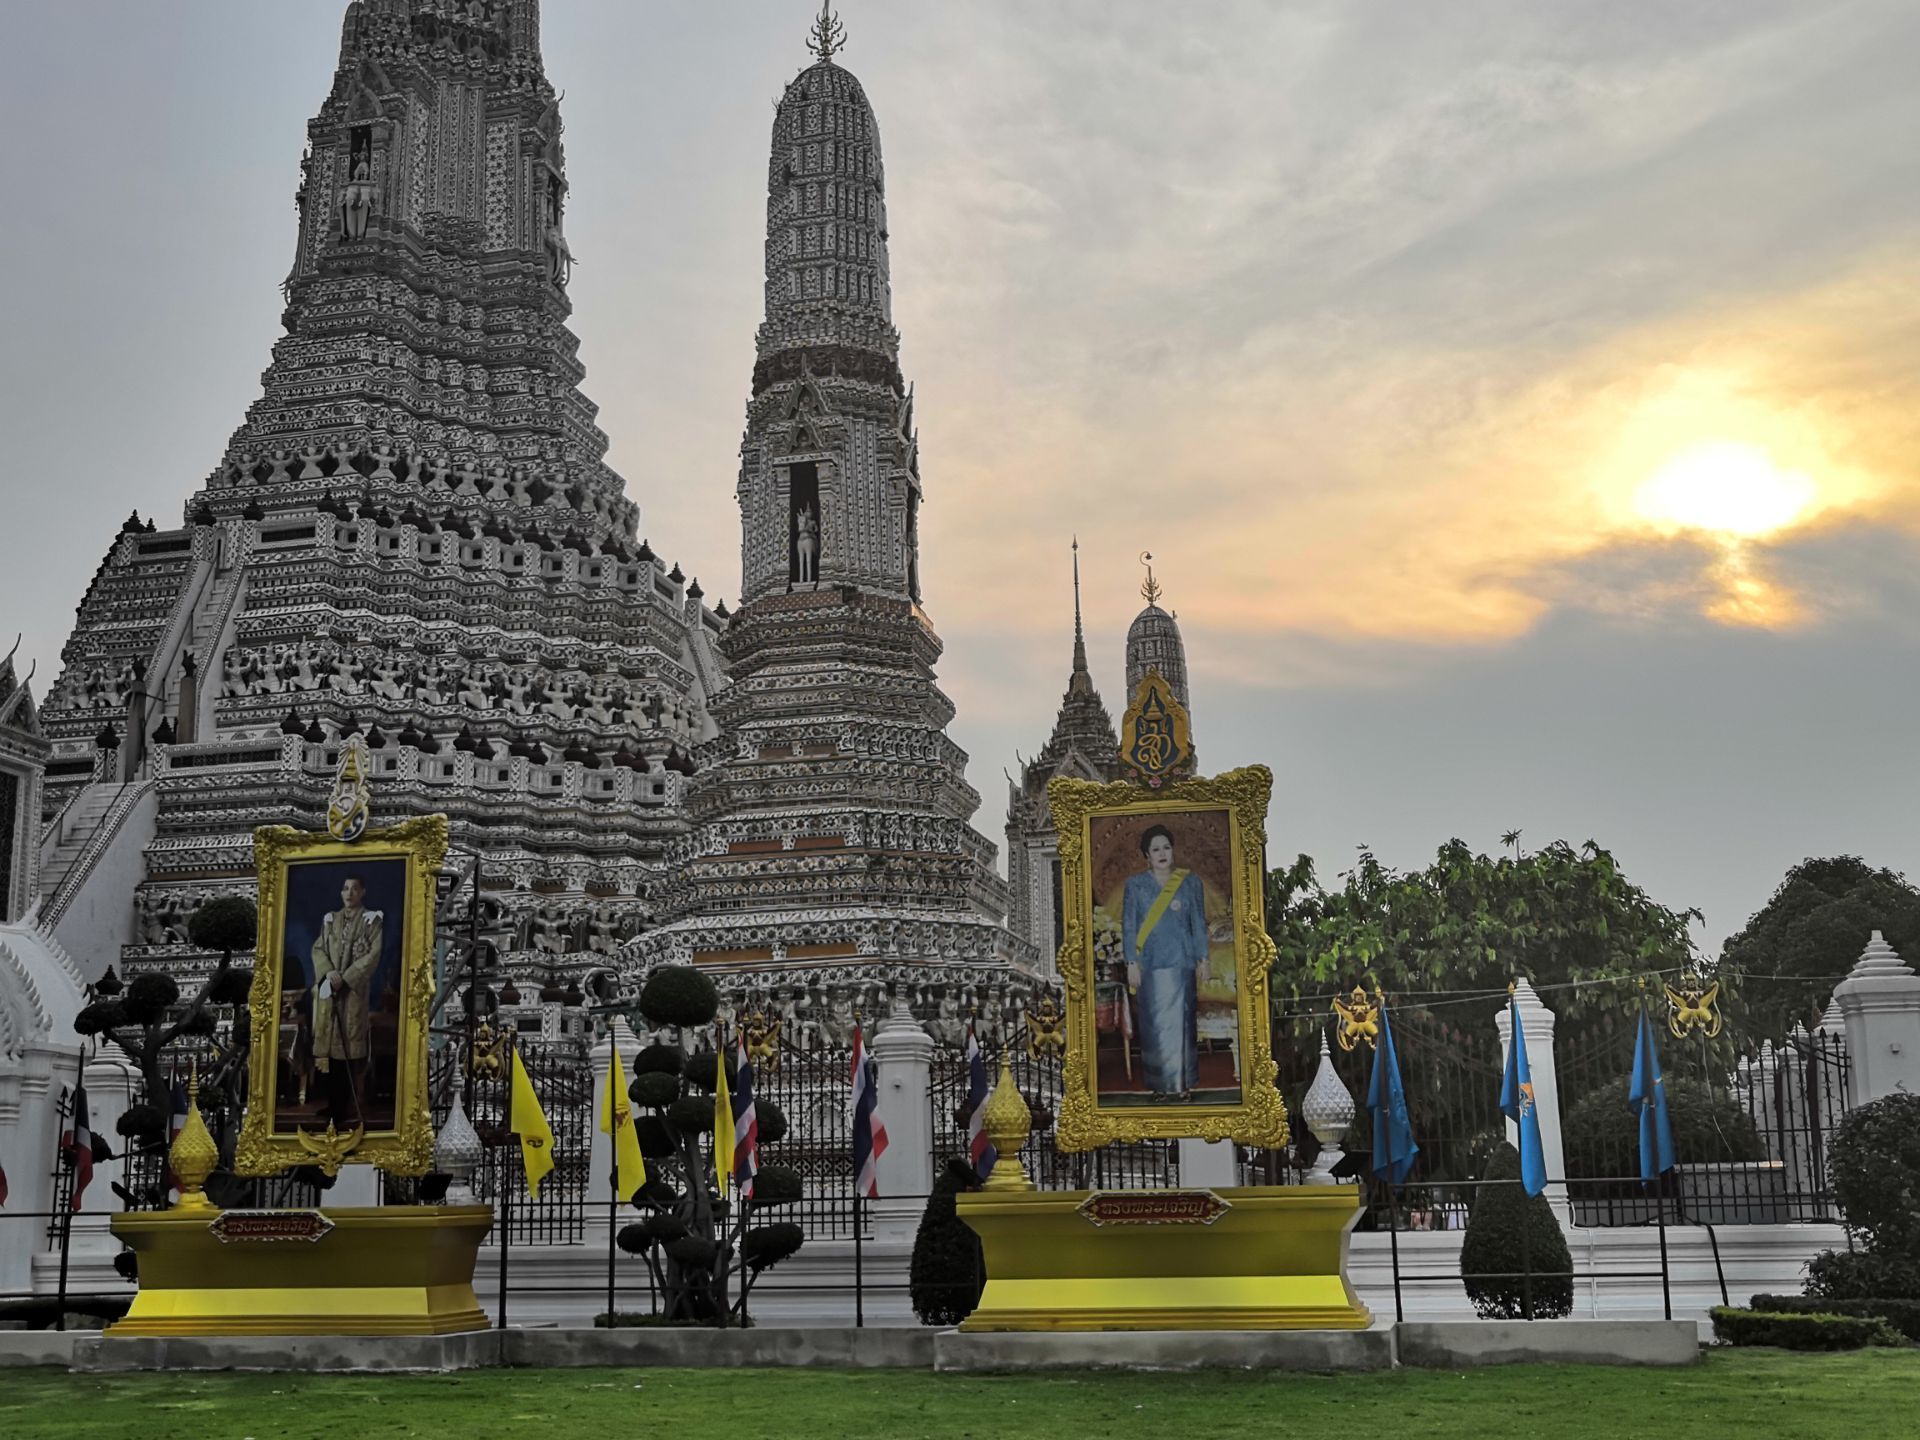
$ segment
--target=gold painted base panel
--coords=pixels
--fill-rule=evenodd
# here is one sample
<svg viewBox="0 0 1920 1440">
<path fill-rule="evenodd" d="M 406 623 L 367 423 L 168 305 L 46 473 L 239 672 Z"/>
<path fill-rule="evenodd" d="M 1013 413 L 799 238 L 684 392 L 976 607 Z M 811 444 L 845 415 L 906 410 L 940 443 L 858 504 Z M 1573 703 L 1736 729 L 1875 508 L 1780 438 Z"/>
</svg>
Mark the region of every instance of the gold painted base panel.
<svg viewBox="0 0 1920 1440">
<path fill-rule="evenodd" d="M 133 1213 L 114 1216 L 111 1229 L 138 1254 L 139 1288 L 127 1315 L 107 1328 L 115 1336 L 328 1335 L 442 1335 L 489 1329 L 491 1322 L 480 1307 L 472 1283 L 478 1248 L 494 1222 L 490 1205 L 344 1208 L 324 1212 L 335 1228 L 317 1240 L 220 1240 L 208 1229 L 218 1210 Z"/>
<path fill-rule="evenodd" d="M 1212 1224 L 1094 1224 L 1079 1212 L 1091 1192 L 983 1192 L 958 1196 L 958 1214 L 982 1239 L 988 1278 L 980 1304 L 960 1328 L 965 1331 L 1365 1329 L 1373 1320 L 1347 1279 L 1348 1242 L 1362 1209 L 1357 1186 L 1249 1187 L 1214 1191 L 1231 1207 Z"/>
</svg>

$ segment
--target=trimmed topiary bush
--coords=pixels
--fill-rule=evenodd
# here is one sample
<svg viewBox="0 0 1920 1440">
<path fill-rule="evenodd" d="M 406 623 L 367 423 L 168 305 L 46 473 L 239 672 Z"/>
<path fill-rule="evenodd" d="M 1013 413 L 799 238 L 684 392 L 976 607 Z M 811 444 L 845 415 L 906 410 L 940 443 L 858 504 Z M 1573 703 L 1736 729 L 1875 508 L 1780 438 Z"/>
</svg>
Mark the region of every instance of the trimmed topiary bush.
<svg viewBox="0 0 1920 1440">
<path fill-rule="evenodd" d="M 679 1076 L 684 1066 L 684 1053 L 677 1045 L 653 1044 L 644 1048 L 635 1056 L 632 1068 L 635 1075 L 657 1073 Z"/>
<path fill-rule="evenodd" d="M 788 1133 L 788 1121 L 783 1111 L 774 1101 L 756 1096 L 755 1110 L 760 1146 L 770 1146 L 778 1144 Z"/>
<path fill-rule="evenodd" d="M 249 998 L 253 977 L 252 970 L 228 970 L 216 976 L 209 988 L 209 1000 L 212 1004 L 226 1006 L 246 1004 Z"/>
<path fill-rule="evenodd" d="M 665 1159 L 677 1154 L 677 1146 L 661 1118 L 649 1115 L 636 1117 L 635 1128 L 640 1150 L 644 1159 L 651 1160 Z"/>
<path fill-rule="evenodd" d="M 1849 1112 L 1834 1130 L 1830 1151 L 1830 1169 L 1835 1198 L 1850 1228 L 1871 1250 L 1920 1257 L 1920 1095 L 1892 1094 Z"/>
<path fill-rule="evenodd" d="M 252 950 L 256 944 L 257 926 L 256 908 L 252 899 L 235 895 L 212 899 L 198 907 L 189 918 L 187 927 L 189 941 L 198 948 L 228 955 Z"/>
<path fill-rule="evenodd" d="M 702 1051 L 688 1056 L 683 1073 L 686 1084 L 710 1095 L 716 1088 L 715 1070 L 716 1054 L 711 1051 Z M 737 1066 L 730 1057 L 726 1065 L 726 1073 L 730 1094 L 737 1092 Z"/>
<path fill-rule="evenodd" d="M 960 1323 L 977 1307 L 984 1284 L 984 1265 L 979 1237 L 957 1215 L 956 1196 L 980 1187 L 971 1165 L 965 1159 L 950 1159 L 937 1177 L 916 1234 L 910 1262 L 910 1296 L 915 1313 L 923 1325 L 950 1326 Z"/>
<path fill-rule="evenodd" d="M 1511 1145 L 1503 1145 L 1495 1154 L 1483 1179 L 1516 1183 L 1483 1185 L 1478 1191 L 1460 1253 L 1461 1275 L 1466 1292 L 1482 1319 L 1525 1319 L 1530 1306 L 1532 1318 L 1554 1318 L 1570 1314 L 1573 1296 L 1571 1254 L 1545 1195 L 1528 1197 L 1519 1184 L 1521 1158 Z"/>
<path fill-rule="evenodd" d="M 803 1180 L 798 1171 L 783 1165 L 762 1165 L 754 1180 L 752 1206 L 756 1210 L 769 1206 L 799 1202 L 804 1196 Z"/>
<path fill-rule="evenodd" d="M 1797 1350 L 1830 1351 L 1903 1344 L 1902 1337 L 1882 1320 L 1871 1316 L 1846 1316 L 1824 1313 L 1774 1313 L 1717 1306 L 1710 1311 L 1715 1337 L 1734 1346 L 1769 1346 Z"/>
<path fill-rule="evenodd" d="M 109 1033 L 130 1023 L 124 1003 L 117 999 L 91 1002 L 78 1012 L 74 1022 L 75 1032 L 83 1036 L 92 1036 Z"/>
<path fill-rule="evenodd" d="M 749 1270 L 756 1274 L 770 1268 L 797 1253 L 804 1243 L 804 1235 L 799 1225 L 788 1222 L 777 1222 L 772 1224 L 750 1227 L 744 1232 L 741 1243 L 741 1256 Z"/>
<path fill-rule="evenodd" d="M 146 1025 L 159 1020 L 171 1006 L 178 1002 L 180 995 L 179 985 L 172 977 L 163 973 L 151 972 L 135 977 L 129 984 L 121 1002 L 128 1020 L 135 1025 Z"/>
<path fill-rule="evenodd" d="M 714 1122 L 714 1103 L 711 1099 L 700 1096 L 688 1096 L 672 1102 L 666 1112 L 669 1124 L 682 1135 L 700 1134 L 712 1130 Z"/>
<path fill-rule="evenodd" d="M 1681 1163 L 1755 1162 L 1767 1159 L 1765 1148 L 1752 1120 L 1733 1098 L 1695 1080 L 1669 1076 L 1665 1081 L 1676 1156 Z M 1629 1079 L 1623 1076 L 1587 1093 L 1567 1111 L 1563 1131 L 1567 1175 L 1582 1178 L 1628 1178 L 1638 1174 L 1638 1121 L 1628 1102 Z"/>
<path fill-rule="evenodd" d="M 677 1076 L 663 1072 L 655 1071 L 638 1074 L 629 1086 L 630 1099 L 636 1104 L 650 1109 L 664 1109 L 669 1106 L 679 1097 L 680 1083 Z"/>
<path fill-rule="evenodd" d="M 148 1143 L 157 1143 L 165 1139 L 168 1126 L 168 1117 L 157 1106 L 142 1103 L 131 1106 L 120 1116 L 115 1126 L 117 1133 L 127 1138 Z"/>
<path fill-rule="evenodd" d="M 708 1025 L 717 1013 L 719 1001 L 717 989 L 710 978 L 690 966 L 663 965 L 655 969 L 643 984 L 638 1004 L 642 1014 L 651 1025 L 690 1028 Z"/>
<path fill-rule="evenodd" d="M 1808 1263 L 1807 1293 L 1815 1298 L 1871 1301 L 1886 1298 L 1920 1300 L 1920 1096 L 1894 1093 L 1849 1112 L 1834 1129 L 1828 1157 L 1835 1197 L 1856 1249 L 1823 1252 Z"/>
</svg>

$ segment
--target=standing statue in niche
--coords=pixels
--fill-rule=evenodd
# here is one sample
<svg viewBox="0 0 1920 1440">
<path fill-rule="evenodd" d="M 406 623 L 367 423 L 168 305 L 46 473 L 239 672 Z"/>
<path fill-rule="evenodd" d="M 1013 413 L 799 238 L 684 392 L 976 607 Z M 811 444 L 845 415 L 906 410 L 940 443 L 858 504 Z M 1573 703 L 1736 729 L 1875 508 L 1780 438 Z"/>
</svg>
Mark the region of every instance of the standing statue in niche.
<svg viewBox="0 0 1920 1440">
<path fill-rule="evenodd" d="M 797 561 L 797 575 L 799 583 L 813 583 L 817 581 L 818 523 L 810 506 L 802 506 L 795 518 L 795 546 Z"/>
<path fill-rule="evenodd" d="M 374 193 L 369 162 L 362 154 L 354 162 L 350 179 L 343 192 L 341 204 L 342 238 L 348 240 L 364 239 L 374 200 Z"/>
</svg>

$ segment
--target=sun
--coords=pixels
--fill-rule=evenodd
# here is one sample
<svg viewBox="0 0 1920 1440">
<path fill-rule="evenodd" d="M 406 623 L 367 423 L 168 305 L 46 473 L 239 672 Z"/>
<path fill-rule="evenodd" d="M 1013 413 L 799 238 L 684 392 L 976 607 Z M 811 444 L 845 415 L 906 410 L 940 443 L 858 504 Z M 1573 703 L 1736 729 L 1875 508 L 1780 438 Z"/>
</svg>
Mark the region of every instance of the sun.
<svg viewBox="0 0 1920 1440">
<path fill-rule="evenodd" d="M 1665 528 L 1704 530 L 1735 538 L 1758 537 L 1786 528 L 1807 513 L 1819 496 L 1811 476 L 1779 468 L 1765 449 L 1750 444 L 1713 442 L 1694 445 L 1670 457 L 1635 493 L 1634 508 L 1641 517 Z"/>
</svg>

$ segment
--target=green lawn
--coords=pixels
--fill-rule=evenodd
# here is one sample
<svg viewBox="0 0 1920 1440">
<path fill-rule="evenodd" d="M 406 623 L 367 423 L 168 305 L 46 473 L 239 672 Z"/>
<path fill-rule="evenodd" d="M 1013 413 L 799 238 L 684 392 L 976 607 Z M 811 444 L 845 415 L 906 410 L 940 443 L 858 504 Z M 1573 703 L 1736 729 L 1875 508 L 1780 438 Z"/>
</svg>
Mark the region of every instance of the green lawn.
<svg viewBox="0 0 1920 1440">
<path fill-rule="evenodd" d="M 32 1370 L 0 1371 L 0 1436 L 100 1440 L 206 1440 L 388 1436 L 604 1437 L 608 1440 L 697 1435 L 712 1440 L 860 1435 L 885 1439 L 1025 1435 L 1205 1440 L 1234 1436 L 1379 1436 L 1386 1440 L 1517 1437 L 1527 1440 L 1685 1440 L 1748 1433 L 1776 1440 L 1873 1437 L 1909 1433 L 1920 1408 L 1920 1350 L 1808 1356 L 1750 1350 L 1712 1353 L 1694 1370 L 1516 1367 L 1456 1373 L 1412 1371 L 1349 1377 L 1232 1373 L 948 1378 L 920 1372 L 609 1370 L 484 1371 L 430 1376 L 152 1375 L 91 1377 Z"/>
</svg>

